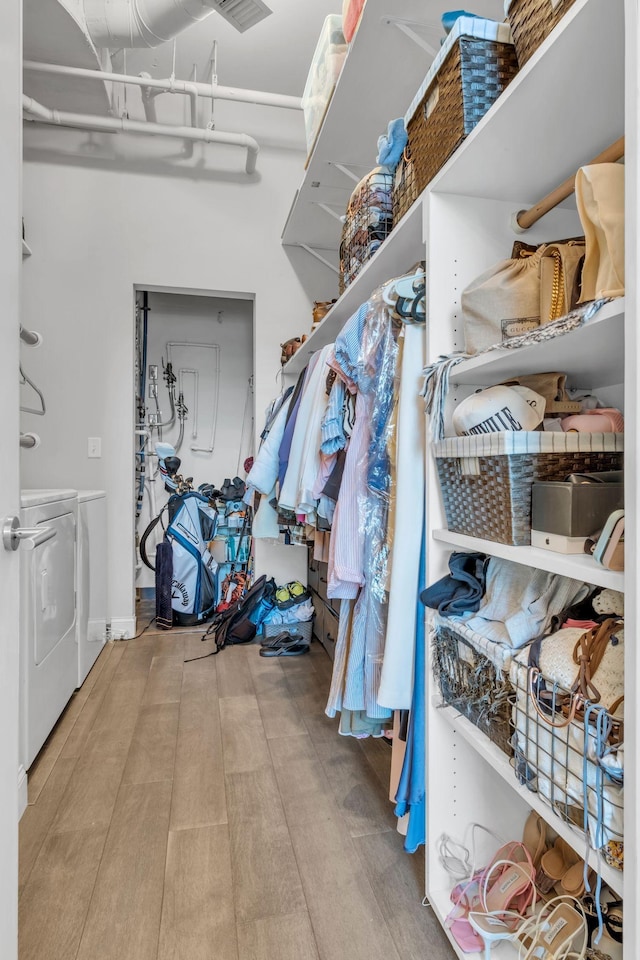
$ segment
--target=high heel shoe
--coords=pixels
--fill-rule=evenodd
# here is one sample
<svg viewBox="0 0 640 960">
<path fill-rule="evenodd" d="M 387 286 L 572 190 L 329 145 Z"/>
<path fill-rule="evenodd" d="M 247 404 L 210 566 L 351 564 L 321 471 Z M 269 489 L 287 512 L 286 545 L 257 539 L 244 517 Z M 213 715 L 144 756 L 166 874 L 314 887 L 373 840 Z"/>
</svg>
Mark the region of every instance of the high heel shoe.
<svg viewBox="0 0 640 960">
<path fill-rule="evenodd" d="M 531 857 L 533 865 L 537 871 L 539 867 L 541 858 L 547 852 L 547 827 L 546 823 L 542 817 L 534 811 L 531 811 L 524 826 L 522 842 L 528 851 Z"/>
<path fill-rule="evenodd" d="M 485 960 L 490 960 L 493 944 L 499 941 L 516 939 L 521 926 L 526 922 L 525 911 L 536 906 L 535 870 L 527 851 L 527 856 L 524 861 L 502 860 L 495 861 L 486 873 L 480 892 L 482 909 L 471 910 L 468 915 L 468 920 L 473 930 L 481 936 L 484 945 Z"/>
<path fill-rule="evenodd" d="M 518 960 L 584 960 L 587 948 L 587 920 L 581 903 L 573 897 L 561 896 L 547 902 L 540 913 L 522 925 L 518 932 L 520 942 Z"/>
</svg>

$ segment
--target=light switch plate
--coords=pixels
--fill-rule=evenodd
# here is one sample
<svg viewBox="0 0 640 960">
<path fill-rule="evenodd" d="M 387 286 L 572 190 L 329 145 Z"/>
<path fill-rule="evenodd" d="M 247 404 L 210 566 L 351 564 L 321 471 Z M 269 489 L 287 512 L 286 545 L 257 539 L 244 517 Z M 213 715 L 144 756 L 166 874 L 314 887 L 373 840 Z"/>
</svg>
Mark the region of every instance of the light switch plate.
<svg viewBox="0 0 640 960">
<path fill-rule="evenodd" d="M 101 458 L 101 437 L 88 437 L 88 458 Z"/>
</svg>

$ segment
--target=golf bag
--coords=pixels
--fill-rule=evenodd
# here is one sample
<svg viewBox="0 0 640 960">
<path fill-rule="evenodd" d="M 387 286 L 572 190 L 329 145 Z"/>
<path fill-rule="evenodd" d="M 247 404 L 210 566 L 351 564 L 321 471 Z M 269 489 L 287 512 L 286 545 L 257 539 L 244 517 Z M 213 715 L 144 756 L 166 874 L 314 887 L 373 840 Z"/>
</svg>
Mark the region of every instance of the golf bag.
<svg viewBox="0 0 640 960">
<path fill-rule="evenodd" d="M 140 543 L 140 555 L 146 566 L 155 569 L 147 557 L 146 544 L 149 536 L 161 519 L 164 510 L 168 510 L 169 523 L 165 532 L 165 540 L 170 543 L 172 550 L 172 561 L 171 602 L 174 624 L 186 626 L 202 623 L 211 617 L 215 609 L 218 565 L 208 551 L 208 544 L 216 534 L 218 513 L 207 497 L 195 491 L 172 495 L 162 512 L 147 526 Z"/>
</svg>

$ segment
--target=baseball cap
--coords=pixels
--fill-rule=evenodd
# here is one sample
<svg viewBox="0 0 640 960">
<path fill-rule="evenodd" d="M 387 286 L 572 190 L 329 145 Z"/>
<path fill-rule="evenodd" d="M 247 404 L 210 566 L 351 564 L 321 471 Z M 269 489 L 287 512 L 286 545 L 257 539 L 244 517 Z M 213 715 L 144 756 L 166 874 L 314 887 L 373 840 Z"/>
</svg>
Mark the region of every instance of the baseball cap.
<svg viewBox="0 0 640 960">
<path fill-rule="evenodd" d="M 468 397 L 457 406 L 453 414 L 453 426 L 457 436 L 475 435 L 509 431 L 535 431 L 543 421 L 546 404 L 544 397 L 527 387 L 498 385 L 486 389 Z"/>
</svg>

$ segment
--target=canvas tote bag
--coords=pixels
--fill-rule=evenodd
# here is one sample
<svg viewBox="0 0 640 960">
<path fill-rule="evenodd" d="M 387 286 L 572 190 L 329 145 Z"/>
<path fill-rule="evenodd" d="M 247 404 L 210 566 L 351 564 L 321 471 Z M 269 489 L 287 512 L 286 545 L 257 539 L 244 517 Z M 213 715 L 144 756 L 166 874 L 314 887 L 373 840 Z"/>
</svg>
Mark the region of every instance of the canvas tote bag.
<svg viewBox="0 0 640 960">
<path fill-rule="evenodd" d="M 616 163 L 603 163 L 585 166 L 579 169 L 576 176 L 575 189 L 578 212 L 582 223 L 586 240 L 585 260 L 582 277 L 581 302 L 607 297 L 624 296 L 624 165 Z"/>
<path fill-rule="evenodd" d="M 466 287 L 461 296 L 466 352 L 473 355 L 502 341 L 528 333 L 540 325 L 540 264 L 545 247 L 541 247 L 525 258 L 503 260 L 482 274 Z"/>
</svg>

